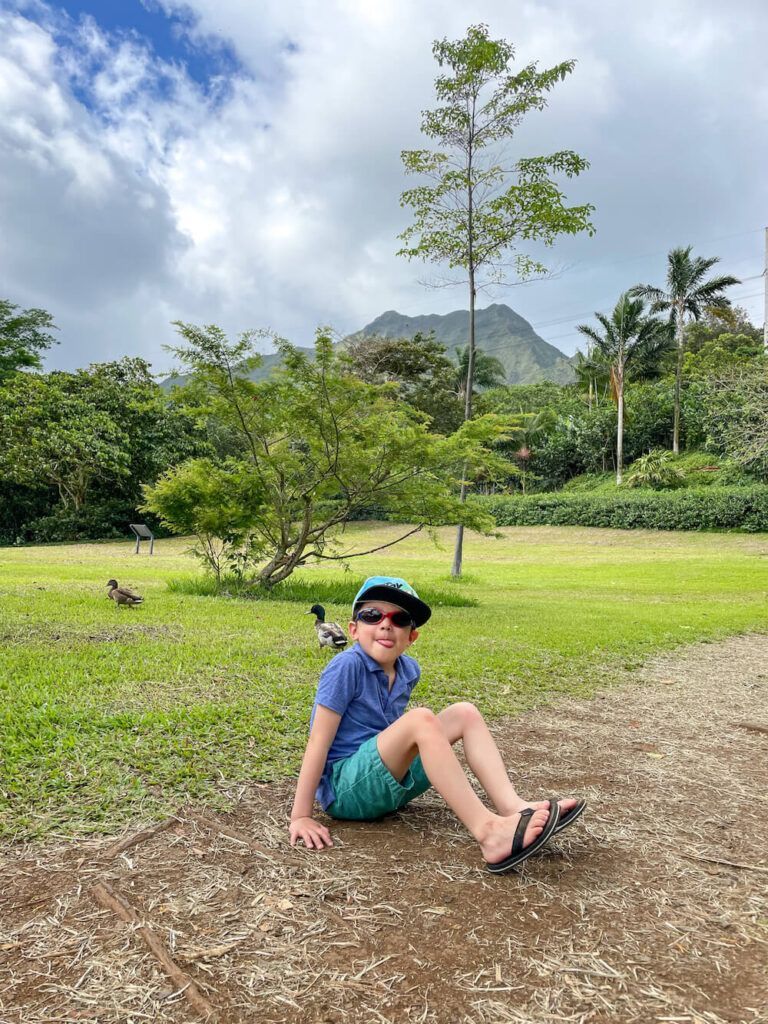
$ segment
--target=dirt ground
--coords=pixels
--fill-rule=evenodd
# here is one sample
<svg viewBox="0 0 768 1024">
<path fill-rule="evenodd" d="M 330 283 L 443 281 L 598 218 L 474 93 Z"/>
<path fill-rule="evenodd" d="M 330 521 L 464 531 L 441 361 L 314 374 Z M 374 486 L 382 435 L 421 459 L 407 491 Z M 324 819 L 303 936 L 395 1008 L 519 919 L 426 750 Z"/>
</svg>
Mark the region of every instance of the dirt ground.
<svg viewBox="0 0 768 1024">
<path fill-rule="evenodd" d="M 291 796 L 291 784 L 248 788 L 231 815 L 206 815 L 205 808 L 184 808 L 161 829 L 120 851 L 114 838 L 7 850 L 0 865 L 0 1018 L 1 1024 L 190 1022 L 210 1017 L 221 1022 L 446 1022 L 450 1024 L 654 1022 L 768 1022 L 768 636 L 750 636 L 692 648 L 656 660 L 592 701 L 569 699 L 495 727 L 520 792 L 531 798 L 566 793 L 587 796 L 586 817 L 518 872 L 500 878 L 485 873 L 473 842 L 434 796 L 426 795 L 401 814 L 371 825 L 333 825 L 336 847 L 322 854 L 287 848 L 285 823 Z"/>
</svg>

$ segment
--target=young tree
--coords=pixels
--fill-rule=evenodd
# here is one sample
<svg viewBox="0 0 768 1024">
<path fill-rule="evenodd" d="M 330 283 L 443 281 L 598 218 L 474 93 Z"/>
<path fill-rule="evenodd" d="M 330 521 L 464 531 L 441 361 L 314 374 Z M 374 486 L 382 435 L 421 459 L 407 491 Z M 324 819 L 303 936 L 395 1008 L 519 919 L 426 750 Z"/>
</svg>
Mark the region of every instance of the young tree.
<svg viewBox="0 0 768 1024">
<path fill-rule="evenodd" d="M 730 301 L 724 294 L 728 287 L 740 283 L 739 279 L 729 275 L 705 279 L 707 274 L 720 259 L 716 257 L 691 257 L 692 246 L 670 250 L 667 259 L 667 273 L 666 290 L 650 285 L 636 285 L 630 293 L 651 300 L 651 313 L 668 312 L 674 329 L 677 357 L 676 361 L 673 438 L 673 453 L 680 454 L 680 397 L 686 320 L 690 317 L 694 320 L 699 320 L 707 309 L 723 309 L 730 306 Z"/>
<path fill-rule="evenodd" d="M 41 369 L 40 353 L 48 349 L 54 342 L 53 336 L 50 332 L 56 329 L 51 315 L 42 309 L 32 308 L 23 310 L 6 300 L 0 299 L 0 381 L 21 369 Z"/>
<path fill-rule="evenodd" d="M 594 314 L 602 328 L 602 333 L 590 325 L 578 325 L 577 329 L 594 343 L 594 349 L 609 365 L 612 391 L 617 407 L 616 464 L 616 485 L 622 484 L 623 464 L 624 417 L 624 389 L 628 368 L 633 367 L 641 373 L 658 360 L 671 345 L 671 334 L 667 324 L 646 314 L 643 300 L 624 293 L 619 299 L 610 317 L 598 312 Z"/>
<path fill-rule="evenodd" d="M 465 393 L 465 419 L 471 419 L 475 360 L 475 294 L 483 271 L 495 280 L 503 280 L 505 254 L 521 277 L 545 270 L 541 262 L 516 247 L 535 240 L 551 245 L 559 234 L 592 230 L 589 205 L 567 207 L 555 175 L 578 176 L 589 164 L 572 150 L 519 159 L 510 166 L 503 151 L 527 112 L 545 108 L 548 93 L 573 70 L 575 61 L 569 60 L 541 72 L 533 62 L 514 74 L 509 71 L 515 48 L 507 41 L 489 39 L 487 25 L 470 26 L 464 39 L 435 41 L 432 51 L 440 67 L 447 70 L 434 81 L 439 107 L 422 113 L 421 131 L 436 143 L 438 148 L 403 151 L 402 158 L 406 173 L 423 175 L 429 182 L 403 192 L 400 205 L 412 207 L 415 221 L 400 236 L 405 243 L 399 254 L 447 265 L 464 273 L 469 293 L 468 354 L 468 386 Z M 463 531 L 459 525 L 452 574 L 461 574 Z M 462 479 L 461 500 L 466 500 L 467 480 Z"/>
<path fill-rule="evenodd" d="M 476 472 L 504 472 L 506 461 L 489 446 L 506 435 L 504 420 L 493 415 L 467 423 L 449 438 L 429 433 L 422 415 L 398 399 L 397 386 L 367 384 L 350 373 L 348 360 L 335 353 L 329 333 L 318 331 L 315 361 L 283 341 L 278 341 L 284 367 L 266 380 L 254 382 L 244 376 L 252 363 L 251 338 L 247 334 L 230 344 L 219 327 L 176 324 L 187 345 L 174 351 L 193 372 L 193 387 L 208 396 L 208 410 L 227 425 L 238 444 L 231 457 L 221 462 L 192 460 L 166 473 L 155 486 L 146 489 L 145 506 L 176 532 L 194 531 L 200 539 L 200 553 L 217 575 L 228 566 L 266 587 L 274 586 L 311 559 L 347 560 L 371 551 L 337 551 L 337 536 L 346 523 L 372 511 L 385 511 L 392 521 L 413 524 L 398 541 L 425 527 L 458 522 L 483 532 L 492 529 L 492 519 L 480 509 L 459 501 L 453 489 L 463 463 Z"/>
<path fill-rule="evenodd" d="M 625 484 L 630 487 L 642 487 L 661 490 L 675 488 L 683 485 L 685 481 L 685 473 L 674 464 L 674 453 L 664 449 L 656 450 L 652 449 L 643 455 L 639 456 L 632 465 Z"/>
<path fill-rule="evenodd" d="M 527 482 L 531 479 L 530 462 L 538 442 L 543 438 L 554 428 L 557 418 L 553 410 L 549 408 L 544 408 L 534 412 L 525 412 L 521 409 L 521 424 L 517 430 L 514 457 L 520 469 L 520 479 L 522 494 L 526 493 Z M 533 475 L 532 480 L 536 481 L 537 477 Z"/>
</svg>

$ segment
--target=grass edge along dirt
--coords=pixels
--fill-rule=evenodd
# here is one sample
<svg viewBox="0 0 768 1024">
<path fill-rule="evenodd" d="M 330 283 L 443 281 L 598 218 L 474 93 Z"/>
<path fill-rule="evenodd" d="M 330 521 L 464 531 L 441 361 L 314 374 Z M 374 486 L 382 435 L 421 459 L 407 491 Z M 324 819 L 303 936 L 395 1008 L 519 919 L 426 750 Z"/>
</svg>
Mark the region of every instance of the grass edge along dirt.
<svg viewBox="0 0 768 1024">
<path fill-rule="evenodd" d="M 6 839 L 110 832 L 132 821 L 164 814 L 190 799 L 224 807 L 240 785 L 294 776 L 300 760 L 315 683 L 329 655 L 320 651 L 302 600 L 323 593 L 328 617 L 345 623 L 356 580 L 381 569 L 381 557 L 359 560 L 353 575 L 340 569 L 308 568 L 294 582 L 294 600 L 229 600 L 169 590 L 167 583 L 192 567 L 181 541 L 168 541 L 153 559 L 134 557 L 126 544 L 0 551 L 3 598 L 0 607 L 0 714 L 4 766 L 0 784 L 0 827 Z M 451 584 L 445 573 L 451 531 L 444 531 L 442 551 L 416 539 L 387 552 L 387 570 L 413 581 L 424 596 L 444 593 L 477 602 L 476 607 L 440 606 L 413 649 L 424 670 L 414 701 L 436 707 L 461 699 L 474 701 L 490 719 L 513 715 L 567 693 L 586 697 L 653 653 L 686 642 L 767 629 L 768 538 L 545 528 L 505 529 L 501 539 L 469 537 L 469 576 Z M 111 576 L 136 588 L 148 599 L 140 610 L 118 610 L 107 600 L 105 582 Z M 383 523 L 356 527 L 368 547 L 386 540 L 393 527 Z"/>
</svg>

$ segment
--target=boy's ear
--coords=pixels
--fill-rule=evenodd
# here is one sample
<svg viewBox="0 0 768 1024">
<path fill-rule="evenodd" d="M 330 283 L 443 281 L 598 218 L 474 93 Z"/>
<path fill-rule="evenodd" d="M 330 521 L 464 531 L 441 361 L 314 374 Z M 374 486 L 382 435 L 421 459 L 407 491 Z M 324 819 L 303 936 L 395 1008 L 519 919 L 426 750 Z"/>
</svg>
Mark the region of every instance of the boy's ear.
<svg viewBox="0 0 768 1024">
<path fill-rule="evenodd" d="M 411 644 L 415 642 L 419 635 L 419 629 L 413 628 L 410 633 L 409 639 Z"/>
</svg>

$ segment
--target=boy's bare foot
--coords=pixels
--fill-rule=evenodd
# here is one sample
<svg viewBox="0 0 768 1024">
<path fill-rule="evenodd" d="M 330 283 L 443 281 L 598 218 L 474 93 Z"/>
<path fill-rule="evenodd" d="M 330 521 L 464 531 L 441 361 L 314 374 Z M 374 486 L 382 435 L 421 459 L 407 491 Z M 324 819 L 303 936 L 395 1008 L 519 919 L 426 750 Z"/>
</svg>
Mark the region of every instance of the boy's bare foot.
<svg viewBox="0 0 768 1024">
<path fill-rule="evenodd" d="M 507 807 L 500 809 L 500 813 L 504 813 L 510 815 L 516 813 L 525 808 L 531 808 L 535 810 L 549 810 L 549 800 L 530 802 L 520 799 L 514 806 Z M 579 801 L 573 798 L 563 798 L 558 801 L 561 818 L 565 816 Z"/>
<path fill-rule="evenodd" d="M 585 799 L 564 798 L 558 801 L 557 807 L 559 816 L 554 832 L 559 833 L 571 826 L 580 819 L 588 804 Z M 549 801 L 541 801 L 532 803 L 523 803 L 523 807 L 528 807 L 534 809 L 538 809 L 549 807 Z"/>
<path fill-rule="evenodd" d="M 511 850 L 515 832 L 520 821 L 520 813 L 514 813 L 508 816 L 496 816 L 489 821 L 483 835 L 477 838 L 485 859 L 490 865 L 500 861 L 509 856 Z M 535 810 L 534 814 L 530 817 L 528 826 L 523 837 L 523 850 L 537 839 L 545 829 L 549 816 L 549 810 L 548 805 L 545 801 L 545 808 Z"/>
</svg>

